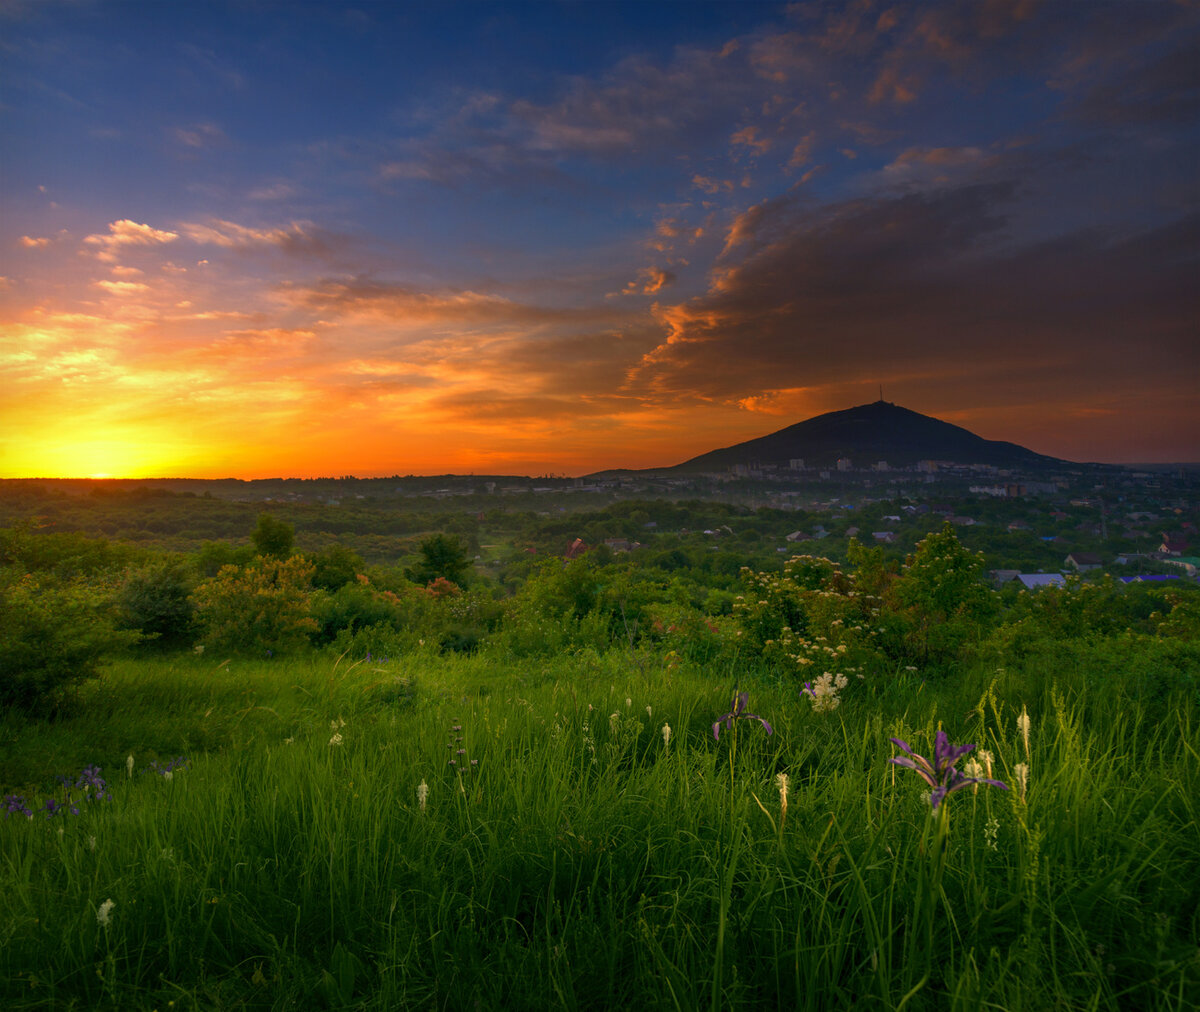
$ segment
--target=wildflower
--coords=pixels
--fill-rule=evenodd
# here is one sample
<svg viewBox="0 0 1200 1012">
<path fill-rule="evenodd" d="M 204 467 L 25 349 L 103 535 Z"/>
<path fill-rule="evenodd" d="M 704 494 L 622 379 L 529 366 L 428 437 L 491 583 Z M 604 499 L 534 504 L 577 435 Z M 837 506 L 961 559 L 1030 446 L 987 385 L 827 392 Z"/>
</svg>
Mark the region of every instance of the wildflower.
<svg viewBox="0 0 1200 1012">
<path fill-rule="evenodd" d="M 627 696 L 625 701 L 627 709 L 631 708 L 632 702 L 631 698 Z"/>
<path fill-rule="evenodd" d="M 334 733 L 329 742 L 329 746 L 339 746 L 343 744 L 343 736 L 339 733 Z"/>
<path fill-rule="evenodd" d="M 79 815 L 79 808 L 73 804 L 67 803 L 61 803 L 51 798 L 46 800 L 43 809 L 48 819 L 59 815 L 68 813 L 74 815 Z"/>
<path fill-rule="evenodd" d="M 984 832 L 985 843 L 991 850 L 998 850 L 997 841 L 997 837 L 999 826 L 998 821 L 994 816 L 987 821 Z"/>
<path fill-rule="evenodd" d="M 428 784 L 424 780 L 417 786 L 416 791 L 420 809 L 423 813 L 426 809 L 427 800 L 429 789 Z"/>
<path fill-rule="evenodd" d="M 33 818 L 33 813 L 28 807 L 24 798 L 20 795 L 11 794 L 6 796 L 3 800 L 6 818 L 13 814 L 21 814 L 31 819 Z"/>
<path fill-rule="evenodd" d="M 646 705 L 646 710 L 648 718 L 652 718 L 652 708 L 650 705 Z"/>
<path fill-rule="evenodd" d="M 131 754 L 127 756 L 126 764 L 127 774 L 127 778 L 132 778 L 134 766 L 134 758 Z"/>
<path fill-rule="evenodd" d="M 668 746 L 672 731 L 668 723 L 664 723 L 662 730 L 662 738 L 663 736 L 664 747 Z"/>
<path fill-rule="evenodd" d="M 96 911 L 96 916 L 98 924 L 102 927 L 107 928 L 110 923 L 112 910 L 115 908 L 115 903 L 111 898 L 105 900 Z"/>
<path fill-rule="evenodd" d="M 837 693 L 848 684 L 848 679 L 843 673 L 836 676 L 827 671 L 815 683 L 805 682 L 801 694 L 809 696 L 814 712 L 829 712 L 837 708 L 840 703 Z"/>
<path fill-rule="evenodd" d="M 1021 714 L 1017 717 L 1017 727 L 1022 737 L 1027 760 L 1030 758 L 1030 739 L 1031 721 L 1024 705 L 1023 705 Z"/>
<path fill-rule="evenodd" d="M 724 723 L 726 730 L 732 729 L 736 720 L 743 719 L 754 719 L 759 721 L 765 729 L 768 735 L 773 734 L 773 729 L 766 719 L 756 714 L 745 712 L 748 701 L 748 692 L 738 692 L 734 696 L 730 712 L 718 719 L 712 726 L 712 732 L 715 740 L 719 740 L 719 732 L 721 724 Z"/>
<path fill-rule="evenodd" d="M 981 749 L 977 754 L 978 758 L 984 765 L 986 771 L 986 775 L 989 779 L 992 775 L 992 770 L 995 759 L 994 755 L 988 750 Z"/>
<path fill-rule="evenodd" d="M 933 810 L 937 810 L 942 800 L 952 793 L 972 784 L 983 783 L 1007 789 L 1007 785 L 1000 781 L 984 778 L 968 777 L 954 768 L 958 760 L 977 746 L 973 745 L 951 745 L 944 731 L 939 730 L 936 736 L 934 760 L 932 764 L 928 759 L 913 752 L 907 743 L 897 738 L 889 739 L 909 755 L 892 757 L 890 763 L 915 770 L 929 785 L 932 789 L 929 799 Z"/>
<path fill-rule="evenodd" d="M 781 772 L 777 774 L 775 780 L 780 794 L 781 814 L 781 826 L 785 822 L 788 805 L 789 777 L 786 773 Z"/>
<path fill-rule="evenodd" d="M 101 768 L 96 766 L 89 766 L 83 770 L 75 786 L 85 792 L 85 796 L 99 800 L 110 800 L 111 796 L 106 789 L 106 781 L 100 777 Z M 87 793 L 93 789 L 95 795 Z"/>
<path fill-rule="evenodd" d="M 1020 763 L 1015 766 L 1015 771 L 1019 786 L 1020 800 L 1024 803 L 1026 797 L 1030 767 L 1025 763 Z"/>
</svg>

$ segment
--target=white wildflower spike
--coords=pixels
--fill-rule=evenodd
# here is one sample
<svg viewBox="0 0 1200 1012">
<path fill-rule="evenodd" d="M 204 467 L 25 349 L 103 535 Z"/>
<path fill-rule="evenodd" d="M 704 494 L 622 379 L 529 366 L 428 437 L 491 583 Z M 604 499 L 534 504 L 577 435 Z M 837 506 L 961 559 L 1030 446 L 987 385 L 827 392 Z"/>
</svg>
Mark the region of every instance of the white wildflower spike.
<svg viewBox="0 0 1200 1012">
<path fill-rule="evenodd" d="M 110 925 L 112 912 L 116 904 L 111 898 L 105 900 L 96 911 L 96 916 L 98 924 L 102 927 L 106 928 Z"/>
<path fill-rule="evenodd" d="M 343 743 L 343 736 L 339 733 L 335 733 L 331 738 L 329 742 L 329 746 L 341 746 Z"/>
<path fill-rule="evenodd" d="M 1021 714 L 1017 717 L 1017 727 L 1022 737 L 1027 760 L 1031 758 L 1030 749 L 1030 739 L 1031 721 L 1024 705 L 1023 705 Z"/>
<path fill-rule="evenodd" d="M 131 754 L 127 756 L 126 762 L 127 774 L 128 778 L 132 778 L 134 767 L 134 758 Z"/>
<path fill-rule="evenodd" d="M 781 814 L 781 828 L 785 821 L 788 807 L 789 778 L 786 773 L 781 772 L 777 774 L 775 780 L 780 794 Z"/>
<path fill-rule="evenodd" d="M 840 703 L 838 694 L 848 683 L 847 677 L 843 674 L 834 674 L 828 671 L 811 683 L 805 683 L 801 694 L 809 696 L 813 711 L 818 713 L 829 712 L 837 708 Z"/>
<path fill-rule="evenodd" d="M 668 724 L 664 723 L 662 730 L 662 735 L 664 746 L 668 746 L 672 731 L 671 727 Z"/>
<path fill-rule="evenodd" d="M 984 765 L 986 772 L 986 777 L 991 780 L 994 760 L 994 756 L 990 751 L 981 749 L 977 753 L 978 758 Z"/>
<path fill-rule="evenodd" d="M 424 780 L 417 786 L 416 791 L 418 801 L 420 809 L 423 813 L 426 809 L 427 801 L 429 790 L 428 784 Z"/>
<path fill-rule="evenodd" d="M 1030 769 L 1028 764 L 1020 763 L 1015 766 L 1015 773 L 1018 781 L 1019 787 L 1020 800 L 1025 803 Z"/>
<path fill-rule="evenodd" d="M 970 759 L 964 765 L 964 771 L 967 776 L 973 779 L 982 779 L 984 775 L 984 769 L 981 763 L 975 759 Z M 978 793 L 978 784 L 975 784 L 973 788 L 974 793 Z"/>
</svg>

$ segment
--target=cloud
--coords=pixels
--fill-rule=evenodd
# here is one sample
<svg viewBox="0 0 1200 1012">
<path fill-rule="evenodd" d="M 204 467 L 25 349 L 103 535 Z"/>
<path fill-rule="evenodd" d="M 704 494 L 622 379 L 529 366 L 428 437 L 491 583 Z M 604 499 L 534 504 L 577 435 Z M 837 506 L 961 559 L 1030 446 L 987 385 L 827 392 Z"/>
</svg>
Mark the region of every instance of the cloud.
<svg viewBox="0 0 1200 1012">
<path fill-rule="evenodd" d="M 633 294 L 639 292 L 643 294 L 654 294 L 676 282 L 677 276 L 671 271 L 654 266 L 650 266 L 639 270 L 637 279 L 629 283 L 624 290 L 624 294 Z"/>
<path fill-rule="evenodd" d="M 19 239 L 20 245 L 26 248 L 35 249 L 43 249 L 48 247 L 52 242 L 51 238 L 39 237 L 33 237 L 26 235 L 22 235 Z"/>
<path fill-rule="evenodd" d="M 190 149 L 207 149 L 224 145 L 228 143 L 229 139 L 223 130 L 216 124 L 208 122 L 191 125 L 187 127 L 177 127 L 172 130 L 172 135 L 177 142 Z"/>
<path fill-rule="evenodd" d="M 901 373 L 949 377 L 976 396 L 1003 399 L 1002 377 L 1013 361 L 1032 364 L 1028 382 L 1053 398 L 1056 381 L 1066 388 L 1088 383 L 1110 388 L 1128 381 L 1159 385 L 1157 359 L 1186 359 L 1198 302 L 1193 276 L 1198 268 L 1195 215 L 1132 236 L 1088 230 L 1022 244 L 1005 232 L 1016 189 L 1012 183 L 997 182 L 855 200 L 820 209 L 789 196 L 757 205 L 735 222 L 722 264 L 705 296 L 655 308 L 664 336 L 630 372 L 625 391 L 651 398 L 735 402 L 776 390 L 862 382 Z M 1143 354 L 1145 335 L 1152 334 L 1156 355 Z"/>
<path fill-rule="evenodd" d="M 505 329 L 513 326 L 534 327 L 553 325 L 564 327 L 592 325 L 599 321 L 625 319 L 626 312 L 605 306 L 557 307 L 518 302 L 495 294 L 467 289 L 441 288 L 430 290 L 406 284 L 356 277 L 348 279 L 329 278 L 306 284 L 292 283 L 281 287 L 280 294 L 289 304 L 306 307 L 331 317 L 365 317 L 386 320 L 401 326 L 416 327 L 432 323 L 443 323 L 487 329 Z"/>
<path fill-rule="evenodd" d="M 123 219 L 109 223 L 108 234 L 95 234 L 86 236 L 83 243 L 100 248 L 96 255 L 97 259 L 108 262 L 115 261 L 122 247 L 141 246 L 154 246 L 169 243 L 178 239 L 178 233 L 156 229 L 148 225 L 138 223 L 129 219 Z"/>
<path fill-rule="evenodd" d="M 303 255 L 328 255 L 333 251 L 330 237 L 318 230 L 312 222 L 294 221 L 285 226 L 269 228 L 255 228 L 220 219 L 213 219 L 206 223 L 182 223 L 179 227 L 182 234 L 195 243 L 236 250 L 259 248 L 275 248 L 290 254 Z"/>
<path fill-rule="evenodd" d="M 250 200 L 261 201 L 270 201 L 286 199 L 296 195 L 298 191 L 293 185 L 282 182 L 251 189 L 247 195 Z"/>
<path fill-rule="evenodd" d="M 1200 116 L 1200 76 L 1196 69 L 1197 54 L 1200 50 L 1200 34 L 1192 33 L 1192 37 L 1183 44 L 1152 59 L 1126 68 L 1096 83 L 1072 108 L 1073 114 L 1088 122 L 1114 126 L 1137 126 L 1144 127 L 1166 123 L 1180 125 L 1194 124 Z"/>
<path fill-rule="evenodd" d="M 142 294 L 150 290 L 149 286 L 143 283 L 123 281 L 115 281 L 101 280 L 93 282 L 94 286 L 103 289 L 111 295 L 122 297 Z"/>
</svg>

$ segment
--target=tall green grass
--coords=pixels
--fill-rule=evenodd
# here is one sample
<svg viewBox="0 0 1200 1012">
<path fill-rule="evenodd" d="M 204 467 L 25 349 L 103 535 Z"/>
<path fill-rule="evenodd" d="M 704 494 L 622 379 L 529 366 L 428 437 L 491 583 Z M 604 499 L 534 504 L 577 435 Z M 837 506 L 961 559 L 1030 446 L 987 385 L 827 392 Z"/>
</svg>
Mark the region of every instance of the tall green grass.
<svg viewBox="0 0 1200 1012">
<path fill-rule="evenodd" d="M 714 743 L 710 724 L 729 709 L 735 678 L 613 652 L 514 666 L 489 658 L 410 657 L 403 663 L 149 661 L 122 663 L 78 719 L 38 726 L 5 723 L 4 787 L 51 791 L 49 763 L 71 774 L 84 762 L 100 762 L 114 794 L 71 817 L 0 818 L 0 997 L 7 1008 L 209 1008 L 666 1009 L 1192 1009 L 1200 1002 L 1197 706 L 1184 693 L 1151 700 L 1111 680 L 1094 690 L 1083 676 L 977 671 L 937 685 L 914 679 L 848 686 L 836 712 L 818 715 L 788 687 L 742 684 L 775 733 L 743 720 Z M 918 776 L 888 763 L 895 735 L 927 755 L 937 728 L 995 753 L 995 774 L 1014 788 L 959 791 L 934 819 Z M 169 780 L 142 770 L 145 759 L 185 753 L 193 761 Z M 1025 705 L 1032 719 L 1028 754 L 1015 721 Z M 1025 798 L 1015 787 L 1017 763 L 1030 767 Z M 791 781 L 785 819 L 776 774 Z M 96 915 L 112 899 L 107 926 Z"/>
</svg>

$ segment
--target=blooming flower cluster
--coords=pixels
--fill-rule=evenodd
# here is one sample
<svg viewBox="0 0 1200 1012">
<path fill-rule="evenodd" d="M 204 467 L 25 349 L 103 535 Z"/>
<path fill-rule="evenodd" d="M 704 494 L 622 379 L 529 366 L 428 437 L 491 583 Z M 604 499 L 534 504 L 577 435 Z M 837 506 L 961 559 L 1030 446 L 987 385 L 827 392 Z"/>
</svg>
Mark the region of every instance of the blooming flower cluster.
<svg viewBox="0 0 1200 1012">
<path fill-rule="evenodd" d="M 831 712 L 839 706 L 840 702 L 838 694 L 848 683 L 846 675 L 840 673 L 835 675 L 827 671 L 814 682 L 805 682 L 801 693 L 810 699 L 813 711 L 817 713 Z"/>
<path fill-rule="evenodd" d="M 858 590 L 854 576 L 843 572 L 836 562 L 810 556 L 796 556 L 786 561 L 784 574 L 755 573 L 746 568 L 741 572 L 749 593 L 736 598 L 733 609 L 742 633 L 761 645 L 764 656 L 792 661 L 802 669 L 816 667 L 861 678 L 884 665 L 882 652 L 875 642 L 880 634 L 877 626 L 882 602 L 878 597 Z"/>
<path fill-rule="evenodd" d="M 63 816 L 80 815 L 80 802 L 88 803 L 113 800 L 100 766 L 89 765 L 75 779 L 60 775 L 56 778 L 65 791 L 65 798 L 48 797 L 36 811 L 43 813 L 47 819 Z M 35 811 L 23 794 L 8 794 L 1 801 L 5 818 L 18 815 L 33 819 Z M 164 763 L 153 761 L 143 772 L 157 774 L 170 781 L 175 770 L 188 767 L 189 761 L 183 755 Z M 132 755 L 127 759 L 127 770 L 132 776 Z"/>
</svg>

